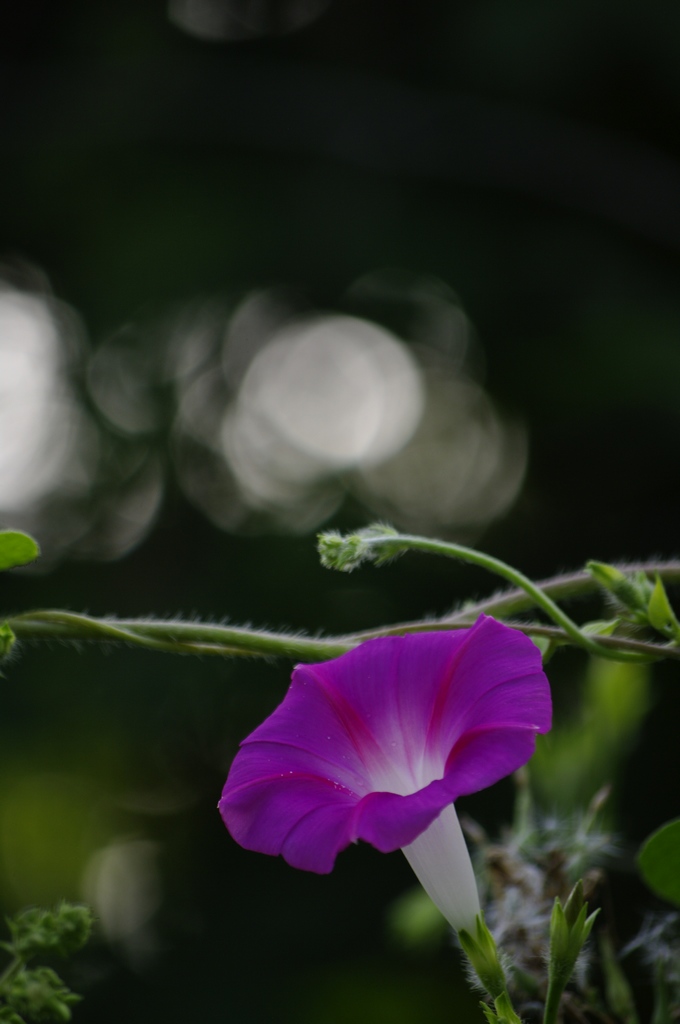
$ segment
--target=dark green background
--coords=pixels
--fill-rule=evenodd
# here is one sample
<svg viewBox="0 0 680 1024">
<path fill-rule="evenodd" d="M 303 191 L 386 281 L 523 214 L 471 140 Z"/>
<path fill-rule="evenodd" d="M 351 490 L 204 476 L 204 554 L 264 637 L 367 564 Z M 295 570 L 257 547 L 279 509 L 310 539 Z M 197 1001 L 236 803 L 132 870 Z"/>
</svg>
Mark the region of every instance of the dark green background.
<svg viewBox="0 0 680 1024">
<path fill-rule="evenodd" d="M 529 473 L 515 508 L 478 542 L 536 577 L 598 559 L 676 553 L 680 361 L 680 11 L 673 0 L 642 3 L 520 0 L 338 0 L 298 33 L 227 43 L 193 39 L 170 23 L 163 2 L 25 2 L 0 5 L 0 257 L 20 281 L 24 261 L 46 273 L 56 296 L 79 311 L 94 346 L 124 323 L 160 318 L 178 303 L 270 285 L 293 286 L 331 310 L 354 279 L 383 265 L 440 277 L 457 291 L 482 341 L 488 390 L 499 406 L 524 418 L 530 433 Z M 87 847 L 122 836 L 156 841 L 164 896 L 153 922 L 156 949 L 144 959 L 101 944 L 82 956 L 74 981 L 86 994 L 79 1021 L 160 1021 L 431 1024 L 467 1018 L 455 1002 L 460 982 L 449 950 L 420 961 L 394 949 L 385 937 L 384 907 L 412 883 L 404 859 L 361 848 L 344 853 L 331 877 L 317 878 L 237 849 L 214 810 L 235 745 L 283 695 L 289 667 L 193 661 L 140 652 L 54 649 L 29 648 L 5 672 L 0 693 L 0 762 L 7 792 L 26 778 L 45 779 L 45 797 L 25 809 L 25 833 L 42 850 L 44 891 L 21 899 L 75 896 Z M 444 610 L 458 598 L 492 589 L 483 575 L 413 556 L 387 568 L 341 578 L 318 567 L 312 537 L 234 536 L 219 531 L 186 503 L 171 476 L 156 528 L 139 547 L 115 563 L 66 560 L 46 574 L 4 577 L 2 602 L 10 609 L 54 606 L 125 615 L 181 612 L 296 628 L 342 630 Z M 668 753 L 679 711 L 676 669 L 658 673 L 655 705 L 620 781 L 620 822 L 633 843 L 677 812 L 677 756 Z M 509 815 L 509 787 L 469 800 L 467 809 L 493 828 Z M 44 811 L 54 777 L 78 780 L 71 823 Z M 140 809 L 144 792 L 176 794 L 168 813 Z M 331 525 L 363 525 L 367 511 L 349 500 Z M 566 689 L 581 666 L 577 659 L 556 664 L 556 680 Z M 3 882 L 2 903 L 14 910 L 19 894 Z"/>
</svg>

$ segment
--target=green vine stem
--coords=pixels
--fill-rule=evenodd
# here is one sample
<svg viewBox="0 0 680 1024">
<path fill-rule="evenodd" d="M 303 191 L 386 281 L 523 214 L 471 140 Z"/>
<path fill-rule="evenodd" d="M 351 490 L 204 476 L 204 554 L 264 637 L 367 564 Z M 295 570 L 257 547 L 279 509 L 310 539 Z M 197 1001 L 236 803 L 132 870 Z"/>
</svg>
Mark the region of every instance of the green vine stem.
<svg viewBox="0 0 680 1024">
<path fill-rule="evenodd" d="M 319 547 L 322 563 L 332 568 L 349 571 L 368 560 L 386 561 L 407 550 L 415 550 L 444 556 L 479 566 L 503 578 L 525 593 L 536 607 L 542 610 L 567 636 L 573 643 L 595 655 L 622 660 L 639 660 L 640 655 L 633 652 L 620 650 L 615 654 L 599 644 L 599 640 L 582 630 L 555 602 L 545 591 L 514 567 L 485 553 L 451 542 L 399 533 L 390 527 L 382 524 L 375 524 L 345 537 L 333 531 L 319 536 Z"/>
<path fill-rule="evenodd" d="M 305 635 L 244 628 L 195 621 L 173 620 L 100 618 L 58 610 L 44 610 L 18 615 L 8 619 L 7 623 L 18 640 L 33 641 L 96 642 L 104 644 L 123 643 L 172 653 L 216 656 L 309 658 L 313 660 L 326 660 L 336 657 L 360 643 L 344 637 L 321 639 Z"/>
<path fill-rule="evenodd" d="M 522 613 L 536 606 L 535 599 L 522 589 L 518 588 L 503 591 L 443 617 L 442 621 L 454 622 L 467 617 L 484 613 L 500 616 L 508 616 Z M 591 574 L 583 571 L 578 571 L 553 577 L 533 584 L 543 593 L 554 600 L 561 600 L 584 597 L 596 592 L 599 588 Z M 617 563 L 615 567 L 628 574 L 643 573 L 653 579 L 658 575 L 667 583 L 680 583 L 680 560 L 622 563 Z"/>
<path fill-rule="evenodd" d="M 408 622 L 336 636 L 317 637 L 301 634 L 252 629 L 197 621 L 99 618 L 60 610 L 38 610 L 9 617 L 6 622 L 17 639 L 25 642 L 56 641 L 71 643 L 127 644 L 170 653 L 225 657 L 253 657 L 322 660 L 334 658 L 368 639 L 387 635 L 463 628 L 483 613 L 506 619 L 543 604 L 544 600 L 584 597 L 597 591 L 598 586 L 588 573 L 578 572 L 530 584 L 532 593 L 519 588 L 502 592 L 465 606 L 442 617 Z M 680 659 L 680 648 L 629 637 L 603 636 L 592 642 L 598 655 L 624 659 L 632 653 L 651 659 Z M 510 621 L 514 627 L 531 636 L 544 637 L 560 644 L 576 643 L 583 647 L 583 635 L 572 622 L 572 635 L 561 627 L 535 622 Z M 680 562 L 651 561 L 620 566 L 626 571 L 642 571 L 653 577 L 657 574 L 667 582 L 680 582 Z M 577 630 L 578 638 L 573 637 L 573 629 Z"/>
</svg>

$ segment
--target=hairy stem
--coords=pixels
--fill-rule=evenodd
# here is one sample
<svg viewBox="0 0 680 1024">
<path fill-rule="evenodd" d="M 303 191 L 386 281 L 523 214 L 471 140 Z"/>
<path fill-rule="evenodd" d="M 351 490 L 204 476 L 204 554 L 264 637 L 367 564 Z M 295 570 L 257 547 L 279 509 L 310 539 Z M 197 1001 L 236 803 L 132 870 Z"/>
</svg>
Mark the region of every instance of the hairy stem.
<svg viewBox="0 0 680 1024">
<path fill-rule="evenodd" d="M 587 635 L 555 604 L 555 600 L 582 597 L 597 591 L 597 583 L 587 572 L 560 575 L 535 583 L 510 566 L 483 553 L 454 544 L 397 534 L 383 535 L 379 530 L 362 540 L 377 550 L 386 542 L 395 550 L 418 549 L 465 560 L 494 572 L 515 584 L 515 588 L 466 605 L 439 618 L 406 622 L 337 636 L 321 637 L 192 621 L 173 620 L 100 618 L 61 610 L 39 610 L 13 616 L 6 623 L 18 640 L 29 641 L 93 642 L 103 644 L 123 643 L 171 653 L 225 657 L 279 657 L 320 661 L 336 657 L 366 640 L 381 636 L 462 628 L 474 622 L 481 612 L 507 620 L 536 606 L 547 613 L 556 624 L 508 621 L 510 625 L 531 636 L 548 638 L 558 644 L 575 644 L 597 655 L 621 660 L 643 657 L 652 660 L 664 658 L 680 659 L 680 648 L 636 638 L 615 636 L 593 638 Z M 652 561 L 619 566 L 626 572 L 641 571 L 653 577 L 657 575 L 668 582 L 680 581 L 680 561 Z"/>
<path fill-rule="evenodd" d="M 103 619 L 57 610 L 36 611 L 9 618 L 8 624 L 18 639 L 26 642 L 55 641 L 78 644 L 84 642 L 104 644 L 121 643 L 177 654 L 204 655 L 223 657 L 252 657 L 302 659 L 322 661 L 337 657 L 366 640 L 382 636 L 463 628 L 477 617 L 466 608 L 465 617 L 407 622 L 343 635 L 321 638 L 304 635 L 217 625 L 209 623 L 142 619 Z M 631 638 L 610 636 L 598 638 L 598 646 L 605 649 L 610 657 L 635 653 L 651 660 L 668 658 L 680 661 L 680 648 Z M 508 624 L 528 635 L 544 637 L 560 644 L 569 644 L 570 638 L 562 628 L 539 623 L 509 621 Z"/>
<path fill-rule="evenodd" d="M 379 525 L 361 532 L 355 537 L 348 538 L 347 549 L 359 538 L 364 550 L 356 560 L 355 565 L 362 558 L 387 559 L 405 550 L 418 550 L 451 558 L 477 565 L 505 579 L 527 595 L 533 605 L 548 615 L 573 643 L 595 655 L 622 660 L 638 660 L 640 656 L 634 652 L 618 650 L 615 655 L 596 639 L 582 631 L 579 627 L 555 602 L 544 590 L 514 567 L 485 553 L 451 542 L 398 533 L 388 528 L 383 534 Z M 341 547 L 343 539 L 335 535 Z M 325 564 L 333 564 L 332 557 Z M 339 562 L 335 567 L 343 568 Z"/>
<path fill-rule="evenodd" d="M 226 626 L 200 622 L 186 622 L 181 620 L 127 619 L 100 618 L 58 610 L 47 610 L 21 614 L 6 621 L 18 639 L 31 641 L 42 640 L 54 640 L 73 642 L 125 643 L 173 653 L 202 655 L 271 657 L 308 657 L 314 660 L 324 660 L 337 657 L 359 642 L 344 642 L 342 638 L 318 639 L 308 636 Z"/>
<path fill-rule="evenodd" d="M 554 984 L 552 980 L 549 984 L 544 1011 L 543 1024 L 557 1024 L 559 1013 L 561 999 L 563 990 L 563 986 Z"/>
<path fill-rule="evenodd" d="M 463 608 L 446 616 L 442 620 L 453 622 L 483 613 L 500 616 L 508 616 L 522 613 L 536 606 L 535 599 L 522 589 L 518 588 L 500 592 L 480 601 L 468 604 Z M 535 586 L 546 595 L 555 600 L 585 597 L 598 591 L 598 584 L 589 573 L 581 571 L 561 575 L 537 582 Z M 658 574 L 667 583 L 680 582 L 680 561 L 645 561 L 647 562 L 619 563 L 615 567 L 627 573 L 643 572 L 653 580 Z"/>
</svg>

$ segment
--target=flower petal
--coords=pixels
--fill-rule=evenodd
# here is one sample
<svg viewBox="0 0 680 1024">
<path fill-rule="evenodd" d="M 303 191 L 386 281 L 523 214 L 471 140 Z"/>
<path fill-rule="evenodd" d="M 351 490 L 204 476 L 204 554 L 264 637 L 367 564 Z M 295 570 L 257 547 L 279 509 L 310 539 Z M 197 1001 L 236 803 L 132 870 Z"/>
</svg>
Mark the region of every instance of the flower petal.
<svg viewBox="0 0 680 1024">
<path fill-rule="evenodd" d="M 545 733 L 550 727 L 552 708 L 549 685 L 542 668 L 540 652 L 529 638 L 489 617 L 481 616 L 473 628 L 465 632 L 465 643 L 458 651 L 447 678 L 443 679 L 433 708 L 427 744 L 431 757 L 440 756 L 446 763 L 450 751 L 466 731 L 481 726 L 492 727 L 494 723 L 516 726 Z"/>
<path fill-rule="evenodd" d="M 474 932 L 476 915 L 480 913 L 479 897 L 471 861 L 455 809 L 452 804 L 444 809 L 437 819 L 411 844 L 402 850 L 426 892 L 453 928 Z"/>
<path fill-rule="evenodd" d="M 343 726 L 361 762 L 362 771 L 374 790 L 408 794 L 432 779 L 423 777 L 422 770 L 427 731 L 430 724 L 433 704 L 442 679 L 446 677 L 458 649 L 464 646 L 468 630 L 381 638 L 361 645 L 336 660 L 310 666 L 299 666 L 296 672 L 321 690 Z"/>
<path fill-rule="evenodd" d="M 526 763 L 534 753 L 536 742 L 536 733 L 532 730 L 503 726 L 467 731 L 450 752 L 445 778 L 453 800 L 478 791 L 491 785 L 510 774 Z"/>
<path fill-rule="evenodd" d="M 382 753 L 367 723 L 363 721 L 360 713 L 341 691 L 328 687 L 317 676 L 317 669 L 326 666 L 300 665 L 295 668 L 289 689 L 282 703 L 240 746 L 243 753 L 253 744 L 267 744 L 286 745 L 290 750 L 292 759 L 307 766 L 307 770 L 324 775 L 329 774 L 351 788 L 363 786 L 367 792 L 370 766 L 375 760 L 382 761 Z"/>
<path fill-rule="evenodd" d="M 369 794 L 356 807 L 353 824 L 353 838 L 361 839 L 370 843 L 382 852 L 391 852 L 412 843 L 438 816 L 451 801 L 446 780 L 437 780 L 425 788 L 407 796 L 383 792 Z"/>
<path fill-rule="evenodd" d="M 223 819 L 233 838 L 245 848 L 273 855 L 283 854 L 293 866 L 324 873 L 331 871 L 337 852 L 351 841 L 350 829 L 353 813 L 360 796 L 321 769 L 321 762 L 302 751 L 277 743 L 249 743 L 241 749 L 234 760 L 219 806 Z M 316 829 L 316 842 L 308 846 L 303 836 Z M 299 828 L 305 819 L 309 819 L 305 828 Z M 328 831 L 318 828 L 324 821 Z M 318 816 L 318 811 L 328 811 L 327 815 Z M 294 838 L 297 829 L 298 843 Z"/>
<path fill-rule="evenodd" d="M 536 732 L 549 729 L 551 711 L 549 686 L 541 669 L 539 652 L 527 637 L 486 617 L 469 629 L 383 638 L 368 642 L 337 659 L 319 665 L 297 666 L 285 701 L 240 747 L 225 786 L 219 809 L 233 837 L 246 848 L 282 855 L 292 865 L 323 873 L 331 870 L 336 854 L 351 842 L 362 838 L 385 852 L 412 844 L 458 796 L 486 787 L 523 764 L 533 752 Z"/>
<path fill-rule="evenodd" d="M 326 803 L 310 811 L 298 821 L 286 838 L 280 851 L 284 858 L 291 866 L 321 874 L 329 873 L 333 868 L 337 854 L 349 845 L 351 838 L 349 831 L 351 825 L 353 806 L 339 802 L 335 804 Z"/>
</svg>

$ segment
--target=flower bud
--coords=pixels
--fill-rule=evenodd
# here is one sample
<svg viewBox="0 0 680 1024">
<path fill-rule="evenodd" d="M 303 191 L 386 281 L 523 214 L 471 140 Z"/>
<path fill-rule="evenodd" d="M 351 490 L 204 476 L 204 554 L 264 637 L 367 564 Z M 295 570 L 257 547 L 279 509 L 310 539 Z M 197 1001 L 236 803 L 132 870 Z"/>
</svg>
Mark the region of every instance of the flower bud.
<svg viewBox="0 0 680 1024">
<path fill-rule="evenodd" d="M 318 550 L 322 564 L 326 567 L 349 572 L 366 561 L 375 561 L 380 564 L 402 553 L 403 548 L 396 539 L 399 535 L 395 529 L 385 524 L 375 523 L 352 534 L 343 535 L 336 531 L 329 531 L 318 535 Z"/>
<path fill-rule="evenodd" d="M 613 594 L 621 604 L 634 613 L 642 613 L 642 617 L 646 621 L 648 604 L 651 591 L 651 585 L 644 573 L 626 574 L 617 568 L 606 563 L 591 560 L 586 565 L 586 569 L 596 582 Z"/>
<path fill-rule="evenodd" d="M 563 908 L 558 896 L 554 903 L 550 924 L 549 985 L 556 993 L 561 993 L 570 979 L 575 967 L 577 959 L 589 935 L 599 910 L 587 917 L 588 906 L 583 897 L 583 883 L 579 879 Z"/>
</svg>

